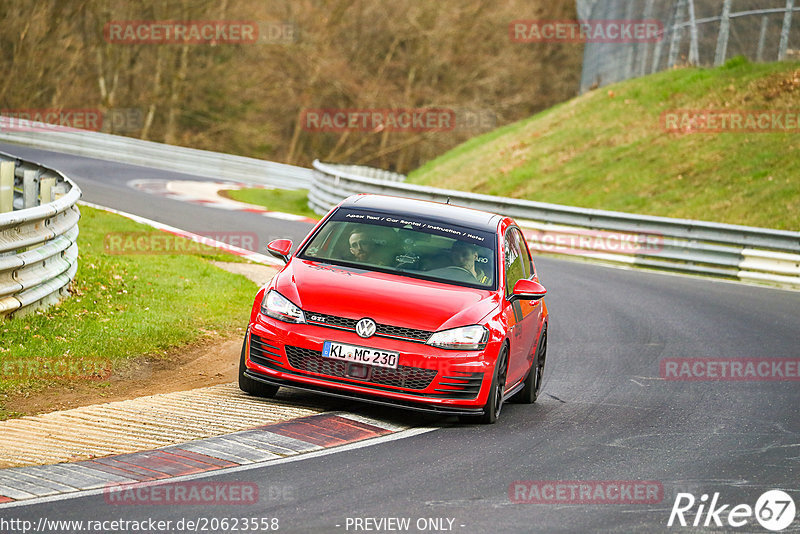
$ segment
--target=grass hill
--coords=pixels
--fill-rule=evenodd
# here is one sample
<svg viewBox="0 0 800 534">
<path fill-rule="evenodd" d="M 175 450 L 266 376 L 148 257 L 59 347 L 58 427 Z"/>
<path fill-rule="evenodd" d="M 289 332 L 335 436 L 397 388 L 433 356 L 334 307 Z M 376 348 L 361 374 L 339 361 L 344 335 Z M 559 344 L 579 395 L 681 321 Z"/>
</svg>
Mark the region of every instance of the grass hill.
<svg viewBox="0 0 800 534">
<path fill-rule="evenodd" d="M 754 64 L 736 57 L 719 68 L 680 68 L 594 90 L 526 119 L 472 139 L 410 173 L 411 183 L 576 206 L 800 231 L 800 62 Z M 775 123 L 756 125 L 755 131 L 731 130 L 717 132 L 667 131 L 663 113 L 677 110 L 764 111 L 780 115 L 782 131 L 770 131 Z"/>
</svg>

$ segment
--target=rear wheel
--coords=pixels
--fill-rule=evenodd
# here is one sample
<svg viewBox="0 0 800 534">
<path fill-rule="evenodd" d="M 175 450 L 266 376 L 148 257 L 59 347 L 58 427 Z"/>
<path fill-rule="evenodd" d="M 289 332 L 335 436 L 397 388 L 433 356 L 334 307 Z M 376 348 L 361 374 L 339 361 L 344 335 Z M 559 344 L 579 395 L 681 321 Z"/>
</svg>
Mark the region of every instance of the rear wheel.
<svg viewBox="0 0 800 534">
<path fill-rule="evenodd" d="M 493 424 L 497 421 L 501 411 L 503 402 L 503 396 L 505 385 L 507 372 L 508 354 L 506 347 L 503 347 L 498 357 L 494 375 L 487 402 L 484 408 L 484 413 L 479 416 L 470 416 L 472 415 L 459 416 L 460 421 L 464 423 Z"/>
<path fill-rule="evenodd" d="M 547 326 L 545 326 L 541 334 L 533 363 L 525 380 L 523 387 L 511 400 L 518 403 L 529 404 L 534 403 L 537 399 L 541 389 L 544 367 L 546 362 L 547 342 Z"/>
<path fill-rule="evenodd" d="M 270 385 L 253 379 L 244 374 L 246 370 L 245 359 L 246 342 L 247 338 L 246 336 L 242 346 L 240 358 L 238 379 L 239 387 L 242 391 L 255 396 L 270 398 L 274 397 L 279 389 L 279 386 Z"/>
</svg>

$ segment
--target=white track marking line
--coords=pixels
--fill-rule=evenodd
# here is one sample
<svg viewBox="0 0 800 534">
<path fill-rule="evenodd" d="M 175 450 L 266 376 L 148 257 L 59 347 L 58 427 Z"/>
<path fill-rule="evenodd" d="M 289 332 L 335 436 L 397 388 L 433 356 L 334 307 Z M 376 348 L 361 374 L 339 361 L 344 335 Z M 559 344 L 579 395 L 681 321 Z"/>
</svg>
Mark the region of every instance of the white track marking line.
<svg viewBox="0 0 800 534">
<path fill-rule="evenodd" d="M 418 427 L 396 433 L 312 452 L 298 454 L 293 456 L 210 471 L 190 475 L 186 475 L 148 482 L 148 485 L 161 485 L 194 480 L 221 475 L 241 472 L 309 459 L 362 448 L 411 437 L 439 430 L 439 427 Z M 54 502 L 89 496 L 99 495 L 109 491 L 109 488 L 118 489 L 125 485 L 112 483 L 106 488 L 81 491 L 29 499 L 0 504 L 0 509 Z"/>
</svg>

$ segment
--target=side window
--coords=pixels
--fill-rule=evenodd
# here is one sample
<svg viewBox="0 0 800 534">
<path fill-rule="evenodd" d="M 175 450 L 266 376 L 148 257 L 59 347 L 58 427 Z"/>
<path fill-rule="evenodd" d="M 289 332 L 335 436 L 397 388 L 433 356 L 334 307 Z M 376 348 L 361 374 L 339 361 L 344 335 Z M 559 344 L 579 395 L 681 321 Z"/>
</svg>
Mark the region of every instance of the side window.
<svg viewBox="0 0 800 534">
<path fill-rule="evenodd" d="M 504 257 L 506 288 L 506 296 L 510 295 L 516 282 L 525 277 L 525 273 L 519 239 L 513 228 L 507 231 L 504 240 Z"/>
<path fill-rule="evenodd" d="M 504 241 L 505 254 L 506 286 L 506 296 L 510 295 L 517 280 L 531 277 L 531 259 L 527 248 L 524 242 L 524 238 L 519 230 L 515 228 L 510 228 L 506 233 Z"/>
</svg>

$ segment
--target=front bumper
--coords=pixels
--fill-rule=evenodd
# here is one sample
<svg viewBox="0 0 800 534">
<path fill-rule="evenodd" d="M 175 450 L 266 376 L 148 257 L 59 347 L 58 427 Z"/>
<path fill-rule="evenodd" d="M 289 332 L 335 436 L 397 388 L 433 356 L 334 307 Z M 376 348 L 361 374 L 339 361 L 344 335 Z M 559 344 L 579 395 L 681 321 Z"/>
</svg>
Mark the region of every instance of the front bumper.
<svg viewBox="0 0 800 534">
<path fill-rule="evenodd" d="M 481 414 L 488 397 L 495 358 L 490 357 L 493 348 L 491 342 L 484 351 L 457 352 L 440 349 L 416 342 L 376 337 L 364 339 L 351 332 L 316 325 L 283 323 L 260 315 L 248 330 L 246 360 L 246 374 L 252 379 L 278 386 L 286 386 L 335 396 L 441 414 Z M 325 340 L 400 352 L 399 363 L 396 369 L 351 363 L 321 356 Z"/>
</svg>

